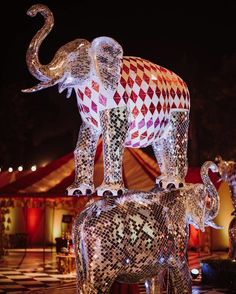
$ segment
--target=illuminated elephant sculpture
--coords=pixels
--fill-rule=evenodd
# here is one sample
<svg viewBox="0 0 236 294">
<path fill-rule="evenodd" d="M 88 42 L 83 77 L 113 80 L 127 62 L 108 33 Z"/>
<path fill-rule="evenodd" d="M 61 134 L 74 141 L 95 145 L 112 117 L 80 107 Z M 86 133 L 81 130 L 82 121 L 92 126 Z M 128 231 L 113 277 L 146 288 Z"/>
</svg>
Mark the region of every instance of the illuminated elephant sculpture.
<svg viewBox="0 0 236 294">
<path fill-rule="evenodd" d="M 230 222 L 228 227 L 229 241 L 229 249 L 228 256 L 234 261 L 236 261 L 236 162 L 231 160 L 232 161 L 227 161 L 223 160 L 221 156 L 216 156 L 216 160 L 218 167 L 219 173 L 223 181 L 224 181 L 228 184 L 230 191 L 231 198 L 234 211 L 230 214 L 234 217 L 233 218 Z"/>
<path fill-rule="evenodd" d="M 92 194 L 95 190 L 93 181 L 94 165 L 94 158 L 98 139 L 102 135 L 103 143 L 104 171 L 104 180 L 101 186 L 96 189 L 98 195 L 121 195 L 125 190 L 122 175 L 122 160 L 124 147 L 140 148 L 152 145 L 162 175 L 155 181 L 164 188 L 183 187 L 187 168 L 187 149 L 190 101 L 189 92 L 185 83 L 181 78 L 171 71 L 142 58 L 123 55 L 122 47 L 114 39 L 107 37 L 99 37 L 90 42 L 84 39 L 77 39 L 66 44 L 59 49 L 50 63 L 46 65 L 41 64 L 38 57 L 39 47 L 54 25 L 53 15 L 47 6 L 40 4 L 35 4 L 26 13 L 31 16 L 41 13 L 45 19 L 45 23 L 32 39 L 26 55 L 27 65 L 32 75 L 42 82 L 37 85 L 22 92 L 34 92 L 58 84 L 59 93 L 66 89 L 68 98 L 74 88 L 77 98 L 77 103 L 82 120 L 77 145 L 74 151 L 75 161 L 75 181 L 67 190 L 69 195 Z"/>
<path fill-rule="evenodd" d="M 116 197 L 107 197 L 97 201 L 86 208 L 75 218 L 72 231 L 77 268 L 78 293 L 83 294 L 109 293 L 109 289 L 115 280 L 125 283 L 137 283 L 144 282 L 147 287 L 147 293 L 156 293 L 154 288 L 163 272 L 168 268 L 177 294 L 191 293 L 191 281 L 186 254 L 189 236 L 189 223 L 203 231 L 205 226 L 217 227 L 212 221 L 219 212 L 219 196 L 208 175 L 209 168 L 216 170 L 216 165 L 212 162 L 207 162 L 202 166 L 201 173 L 203 184 L 188 184 L 183 188 L 150 192 L 132 192 Z M 210 198 L 210 205 L 206 204 Z M 148 292 L 151 288 L 153 292 Z"/>
</svg>

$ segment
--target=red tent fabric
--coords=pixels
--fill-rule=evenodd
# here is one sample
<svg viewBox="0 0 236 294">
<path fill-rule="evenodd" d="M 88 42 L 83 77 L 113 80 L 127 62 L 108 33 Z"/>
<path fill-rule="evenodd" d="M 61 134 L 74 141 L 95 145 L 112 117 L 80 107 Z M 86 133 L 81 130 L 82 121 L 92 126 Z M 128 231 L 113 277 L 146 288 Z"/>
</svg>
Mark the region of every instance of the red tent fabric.
<svg viewBox="0 0 236 294">
<path fill-rule="evenodd" d="M 59 195 L 64 196 L 66 189 L 74 180 L 74 160 L 73 153 L 70 153 L 50 163 L 44 167 L 39 168 L 34 172 L 31 171 L 7 173 L 9 172 L 0 173 L 0 196 L 15 195 L 43 195 L 52 196 Z M 148 155 L 140 149 L 125 148 L 125 151 L 123 165 L 123 175 L 126 186 L 130 189 L 139 189 L 145 191 L 151 190 L 155 183 L 155 178 L 161 173 L 155 159 Z M 98 145 L 95 160 L 94 182 L 96 186 L 100 185 L 103 179 L 103 165 L 102 144 L 100 140 Z M 201 183 L 200 168 L 189 167 L 185 182 L 192 183 Z M 219 186 L 218 177 L 211 172 L 210 176 L 217 189 Z"/>
</svg>

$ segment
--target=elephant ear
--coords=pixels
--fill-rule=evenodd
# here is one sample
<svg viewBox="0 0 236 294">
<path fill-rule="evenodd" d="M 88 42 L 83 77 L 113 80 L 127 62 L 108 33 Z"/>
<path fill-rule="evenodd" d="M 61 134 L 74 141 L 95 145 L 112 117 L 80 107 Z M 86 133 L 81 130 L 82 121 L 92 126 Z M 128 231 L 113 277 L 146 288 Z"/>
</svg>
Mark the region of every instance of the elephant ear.
<svg viewBox="0 0 236 294">
<path fill-rule="evenodd" d="M 186 212 L 188 216 L 188 220 L 189 224 L 193 225 L 196 229 L 199 229 L 204 232 L 205 230 L 205 218 L 206 204 L 206 200 L 205 198 L 207 194 L 205 187 L 201 184 L 189 184 L 190 188 L 187 192 L 186 202 L 187 206 L 186 208 Z"/>
<path fill-rule="evenodd" d="M 92 58 L 94 62 L 96 72 L 100 79 L 102 83 L 106 89 L 115 90 L 120 79 L 121 70 L 123 54 L 123 50 L 120 44 L 113 39 L 108 37 L 98 37 L 92 41 L 91 46 L 91 52 Z"/>
</svg>

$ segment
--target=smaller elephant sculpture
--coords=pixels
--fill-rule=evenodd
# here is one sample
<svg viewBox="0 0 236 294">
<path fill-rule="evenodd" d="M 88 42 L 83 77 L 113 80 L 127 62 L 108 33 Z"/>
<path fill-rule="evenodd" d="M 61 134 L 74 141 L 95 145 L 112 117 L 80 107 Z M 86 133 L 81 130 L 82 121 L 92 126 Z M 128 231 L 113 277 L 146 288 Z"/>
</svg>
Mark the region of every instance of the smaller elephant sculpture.
<svg viewBox="0 0 236 294">
<path fill-rule="evenodd" d="M 51 30 L 54 24 L 53 14 L 47 6 L 37 3 L 28 9 L 27 14 L 33 17 L 38 13 L 42 14 L 45 20 L 44 24 L 31 41 L 27 51 L 26 58 L 28 68 L 31 74 L 41 82 L 37 85 L 22 92 L 30 93 L 38 91 L 58 84 L 59 92 L 67 89 L 67 98 L 71 95 L 73 88 L 76 94 L 78 107 L 82 120 L 76 147 L 74 151 L 75 173 L 75 179 L 73 184 L 67 188 L 68 195 L 90 195 L 95 192 L 93 177 L 94 171 L 94 159 L 98 140 L 101 136 L 103 141 L 104 175 L 103 183 L 96 188 L 98 196 L 107 195 L 120 195 L 126 191 L 122 175 L 122 161 L 124 147 L 137 148 L 152 146 L 159 166 L 161 170 L 161 177 L 156 179 L 157 184 L 166 188 L 179 187 L 183 186 L 187 170 L 187 148 L 190 104 L 189 91 L 185 82 L 177 75 L 170 70 L 139 57 L 129 56 L 123 56 L 123 50 L 120 44 L 112 38 L 103 36 L 96 38 L 90 42 L 84 39 L 76 39 L 66 44 L 59 49 L 49 64 L 41 64 L 39 58 L 39 47 Z"/>
<path fill-rule="evenodd" d="M 148 293 L 156 293 L 157 283 L 165 270 L 169 269 L 171 278 L 177 294 L 191 293 L 191 280 L 186 255 L 189 236 L 189 224 L 193 224 L 197 228 L 203 231 L 205 226 L 217 227 L 212 221 L 219 212 L 219 196 L 208 175 L 208 168 L 216 170 L 216 165 L 212 162 L 207 162 L 202 166 L 201 173 L 203 184 L 186 184 L 186 187 L 177 189 L 152 192 L 131 192 L 118 197 L 109 197 L 96 201 L 83 210 L 75 219 L 72 230 L 74 247 L 76 258 L 78 281 L 78 293 L 83 294 L 109 293 L 109 289 L 115 280 L 125 283 L 137 283 L 144 282 Z M 207 205 L 209 198 L 211 203 Z"/>
<path fill-rule="evenodd" d="M 236 162 L 231 160 L 232 161 L 227 161 L 223 160 L 221 156 L 217 156 L 215 160 L 218 166 L 219 173 L 222 179 L 223 180 L 228 184 L 230 191 L 231 198 L 234 211 L 230 214 L 234 216 L 233 217 L 233 218 L 230 222 L 228 229 L 229 239 L 229 251 L 228 255 L 232 260 L 236 261 Z"/>
</svg>

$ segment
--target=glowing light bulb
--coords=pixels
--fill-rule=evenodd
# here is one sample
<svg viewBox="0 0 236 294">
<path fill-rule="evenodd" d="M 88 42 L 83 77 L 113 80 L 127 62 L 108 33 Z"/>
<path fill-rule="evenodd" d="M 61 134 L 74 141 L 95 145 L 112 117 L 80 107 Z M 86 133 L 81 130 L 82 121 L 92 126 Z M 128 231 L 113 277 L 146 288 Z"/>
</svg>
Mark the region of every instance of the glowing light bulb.
<svg viewBox="0 0 236 294">
<path fill-rule="evenodd" d="M 13 168 L 11 167 L 9 167 L 8 170 L 8 172 L 11 172 L 9 173 L 13 172 Z"/>
<path fill-rule="evenodd" d="M 23 166 L 19 166 L 18 169 L 18 171 L 23 171 Z"/>
<path fill-rule="evenodd" d="M 31 171 L 36 171 L 37 170 L 37 166 L 35 165 L 34 164 L 31 168 Z"/>
</svg>

